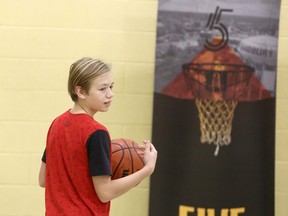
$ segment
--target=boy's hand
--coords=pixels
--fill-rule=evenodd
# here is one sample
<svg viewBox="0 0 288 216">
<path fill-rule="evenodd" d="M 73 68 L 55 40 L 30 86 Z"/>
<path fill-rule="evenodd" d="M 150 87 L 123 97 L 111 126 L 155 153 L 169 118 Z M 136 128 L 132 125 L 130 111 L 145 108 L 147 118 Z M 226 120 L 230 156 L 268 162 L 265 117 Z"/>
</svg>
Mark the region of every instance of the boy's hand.
<svg viewBox="0 0 288 216">
<path fill-rule="evenodd" d="M 149 168 L 152 174 L 155 168 L 156 163 L 157 159 L 157 155 L 158 153 L 156 149 L 152 143 L 148 140 L 144 140 L 143 143 L 145 144 L 144 159 L 145 166 Z"/>
</svg>

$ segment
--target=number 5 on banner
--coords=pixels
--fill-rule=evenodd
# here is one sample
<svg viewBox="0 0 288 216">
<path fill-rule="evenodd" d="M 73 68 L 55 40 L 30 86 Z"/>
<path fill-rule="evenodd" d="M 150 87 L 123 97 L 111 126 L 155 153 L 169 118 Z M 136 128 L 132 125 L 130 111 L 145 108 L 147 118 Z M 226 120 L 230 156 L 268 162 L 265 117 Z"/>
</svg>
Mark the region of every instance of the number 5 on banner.
<svg viewBox="0 0 288 216">
<path fill-rule="evenodd" d="M 212 51 L 216 51 L 221 49 L 226 46 L 227 42 L 228 42 L 229 36 L 227 29 L 223 24 L 219 22 L 221 17 L 222 12 L 233 12 L 233 10 L 231 9 L 220 9 L 219 11 L 219 6 L 217 6 L 217 7 L 214 14 L 211 13 L 208 20 L 206 27 L 210 30 L 215 30 L 220 32 L 221 34 L 221 40 L 216 44 L 212 43 L 206 38 L 204 46 L 208 49 Z"/>
</svg>

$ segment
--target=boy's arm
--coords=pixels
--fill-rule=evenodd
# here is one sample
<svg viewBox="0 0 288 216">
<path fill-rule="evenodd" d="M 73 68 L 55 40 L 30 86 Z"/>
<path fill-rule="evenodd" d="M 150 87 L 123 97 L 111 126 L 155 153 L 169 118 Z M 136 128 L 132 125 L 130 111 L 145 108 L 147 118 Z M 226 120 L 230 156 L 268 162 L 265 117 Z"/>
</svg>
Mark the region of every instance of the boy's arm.
<svg viewBox="0 0 288 216">
<path fill-rule="evenodd" d="M 45 183 L 46 169 L 46 165 L 43 161 L 41 164 L 39 175 L 39 183 L 40 187 L 44 187 L 43 188 L 45 187 Z"/>
<path fill-rule="evenodd" d="M 117 197 L 118 197 L 127 192 L 131 189 L 137 185 L 144 179 L 152 174 L 155 168 L 155 166 L 157 158 L 157 152 L 151 142 L 145 141 L 145 146 L 146 144 L 144 156 L 145 166 L 140 170 L 128 176 L 119 179 L 113 180 L 111 180 L 111 176 L 93 176 L 92 178 L 95 190 L 99 198 L 102 202 L 107 202 Z"/>
<path fill-rule="evenodd" d="M 39 173 L 39 181 L 38 179 L 40 187 L 45 187 L 45 183 L 46 169 L 46 147 L 43 153 L 41 161 L 42 159 L 42 161 Z"/>
</svg>

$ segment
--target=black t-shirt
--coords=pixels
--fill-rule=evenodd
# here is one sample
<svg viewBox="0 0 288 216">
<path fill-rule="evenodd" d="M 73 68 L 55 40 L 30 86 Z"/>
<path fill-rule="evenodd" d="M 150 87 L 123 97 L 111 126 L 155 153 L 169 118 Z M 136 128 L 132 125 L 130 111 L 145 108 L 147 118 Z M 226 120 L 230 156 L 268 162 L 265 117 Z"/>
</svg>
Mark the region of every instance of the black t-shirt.
<svg viewBox="0 0 288 216">
<path fill-rule="evenodd" d="M 94 132 L 89 136 L 89 137 L 86 144 L 88 161 L 90 173 L 91 176 L 110 175 L 112 175 L 110 167 L 110 140 L 109 136 L 106 131 L 102 130 L 98 130 Z M 46 164 L 46 148 L 45 150 L 42 157 L 42 161 Z"/>
</svg>

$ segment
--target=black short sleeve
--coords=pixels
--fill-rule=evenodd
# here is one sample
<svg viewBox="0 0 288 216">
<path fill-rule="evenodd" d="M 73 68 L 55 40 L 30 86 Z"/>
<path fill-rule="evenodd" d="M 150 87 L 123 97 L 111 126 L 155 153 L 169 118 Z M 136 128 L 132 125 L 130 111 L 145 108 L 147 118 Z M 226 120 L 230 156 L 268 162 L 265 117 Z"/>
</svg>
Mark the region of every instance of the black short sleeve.
<svg viewBox="0 0 288 216">
<path fill-rule="evenodd" d="M 41 158 L 42 162 L 46 163 L 46 147 L 42 156 L 42 160 Z"/>
<path fill-rule="evenodd" d="M 110 140 L 109 136 L 106 131 L 102 130 L 98 130 L 93 133 L 92 133 L 88 139 L 86 144 L 88 156 L 88 160 L 90 173 L 91 176 L 110 175 L 112 175 L 112 174 L 110 166 Z"/>
</svg>

